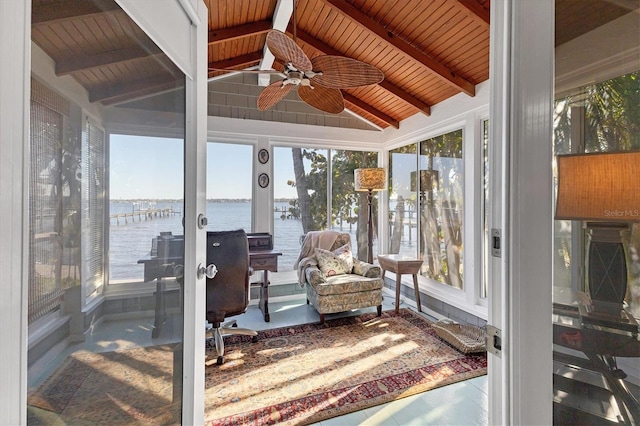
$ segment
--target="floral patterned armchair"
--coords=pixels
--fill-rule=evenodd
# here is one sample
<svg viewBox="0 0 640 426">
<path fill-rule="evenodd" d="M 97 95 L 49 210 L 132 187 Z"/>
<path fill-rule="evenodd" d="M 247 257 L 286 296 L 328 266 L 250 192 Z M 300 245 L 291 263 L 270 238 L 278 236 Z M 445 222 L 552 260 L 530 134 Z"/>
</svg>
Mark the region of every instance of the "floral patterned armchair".
<svg viewBox="0 0 640 426">
<path fill-rule="evenodd" d="M 306 266 L 299 270 L 301 284 L 305 284 L 307 296 L 307 302 L 313 305 L 320 315 L 320 324 L 325 322 L 325 314 L 341 312 L 360 308 L 376 306 L 378 315 L 381 315 L 382 307 L 382 293 L 383 281 L 380 267 L 366 263 L 352 256 L 350 235 L 346 233 L 337 233 L 335 240 L 328 250 L 313 246 L 314 252 L 314 259 Z M 305 239 L 303 247 L 309 242 Z"/>
</svg>

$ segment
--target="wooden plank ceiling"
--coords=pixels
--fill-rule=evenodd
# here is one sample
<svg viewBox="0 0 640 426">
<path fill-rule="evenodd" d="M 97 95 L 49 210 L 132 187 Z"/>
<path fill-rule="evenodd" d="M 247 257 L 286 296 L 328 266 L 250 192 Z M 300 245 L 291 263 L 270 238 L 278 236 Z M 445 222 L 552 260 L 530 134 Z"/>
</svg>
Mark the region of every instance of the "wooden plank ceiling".
<svg viewBox="0 0 640 426">
<path fill-rule="evenodd" d="M 489 0 L 296 0 L 294 12 L 285 15 L 286 33 L 293 38 L 294 34 L 298 44 L 310 59 L 325 54 L 350 57 L 371 64 L 384 72 L 385 78 L 380 84 L 342 91 L 347 108 L 382 128 L 391 126 L 398 127 L 399 122 L 417 113 L 429 114 L 431 106 L 461 92 L 474 97 L 475 85 L 489 78 Z M 204 0 L 209 9 L 209 67 L 215 69 L 242 69 L 259 65 L 263 58 L 266 35 L 275 20 L 277 0 L 257 2 L 253 0 Z M 281 64 L 270 63 L 266 66 L 281 70 Z M 211 70 L 210 77 L 221 74 Z"/>
<path fill-rule="evenodd" d="M 175 66 L 113 0 L 32 0 L 32 40 L 55 61 L 55 72 L 58 77 L 70 75 L 87 90 L 90 102 L 101 102 L 104 106 L 172 89 L 184 85 L 182 72 Z"/>
<path fill-rule="evenodd" d="M 415 114 L 430 114 L 431 107 L 459 93 L 474 97 L 475 86 L 489 78 L 489 19 L 490 0 L 295 0 L 208 0 L 203 0 L 208 8 L 209 43 L 208 50 L 208 67 L 216 69 L 241 70 L 252 67 L 281 70 L 283 65 L 274 62 L 265 46 L 266 34 L 273 27 L 279 28 L 296 41 L 309 58 L 327 54 L 354 58 L 372 65 L 383 71 L 386 78 L 379 84 L 353 89 L 342 89 L 346 108 L 381 128 L 398 127 L 401 121 Z M 117 105 L 184 85 L 182 73 L 172 63 L 112 0 L 32 0 L 32 40 L 54 60 L 57 76 L 70 75 L 87 90 L 90 101 L 110 105 Z M 624 14 L 637 10 L 639 0 L 556 0 L 556 41 L 562 43 Z M 213 79 L 225 73 L 210 71 L 208 76 Z"/>
</svg>

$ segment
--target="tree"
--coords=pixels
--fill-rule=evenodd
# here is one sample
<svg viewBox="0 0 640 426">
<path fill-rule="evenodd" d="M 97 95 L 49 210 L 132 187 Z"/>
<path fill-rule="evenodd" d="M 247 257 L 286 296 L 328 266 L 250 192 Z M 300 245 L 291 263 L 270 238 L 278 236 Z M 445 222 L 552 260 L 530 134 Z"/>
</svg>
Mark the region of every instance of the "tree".
<svg viewBox="0 0 640 426">
<path fill-rule="evenodd" d="M 420 142 L 420 154 L 426 158 L 427 163 L 426 170 L 437 171 L 437 182 L 433 182 L 430 188 L 420 188 L 425 194 L 421 197 L 422 201 L 421 212 L 421 235 L 420 242 L 421 256 L 427 255 L 427 273 L 429 277 L 457 288 L 462 288 L 463 279 L 462 264 L 462 225 L 463 187 L 462 176 L 459 172 L 462 166 L 455 163 L 460 163 L 462 159 L 462 131 L 455 131 Z"/>
<path fill-rule="evenodd" d="M 307 181 L 305 174 L 302 149 L 300 148 L 292 148 L 292 154 L 294 170 L 295 182 L 289 184 L 296 187 L 298 198 L 297 202 L 303 227 L 303 232 L 305 234 L 311 230 L 315 229 L 312 218 L 310 204 L 311 206 L 311 198 L 308 189 Z"/>
<path fill-rule="evenodd" d="M 295 177 L 295 182 L 288 183 L 296 188 L 300 213 L 304 233 L 314 230 L 326 229 L 331 225 L 337 223 L 357 224 L 356 242 L 358 249 L 358 257 L 366 260 L 367 222 L 367 206 L 366 195 L 356 193 L 354 189 L 353 174 L 354 169 L 364 167 L 377 167 L 377 153 L 355 151 L 331 150 L 331 180 L 333 192 L 331 199 L 331 217 L 327 219 L 327 179 L 329 171 L 327 156 L 323 154 L 324 150 L 309 150 L 298 148 L 292 148 L 292 155 Z M 305 170 L 305 159 L 310 163 L 309 170 Z"/>
<path fill-rule="evenodd" d="M 585 151 L 590 152 L 614 152 L 640 149 L 640 72 L 635 72 L 602 82 L 586 88 L 585 113 Z"/>
</svg>

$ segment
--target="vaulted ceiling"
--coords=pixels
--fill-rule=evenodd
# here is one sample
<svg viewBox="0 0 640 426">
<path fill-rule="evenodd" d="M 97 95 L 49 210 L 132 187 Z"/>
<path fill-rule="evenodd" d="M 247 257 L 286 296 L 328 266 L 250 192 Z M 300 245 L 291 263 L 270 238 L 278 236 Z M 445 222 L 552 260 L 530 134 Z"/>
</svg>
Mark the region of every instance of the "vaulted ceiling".
<svg viewBox="0 0 640 426">
<path fill-rule="evenodd" d="M 429 115 L 432 106 L 458 93 L 474 96 L 475 86 L 489 78 L 489 0 L 306 0 L 288 1 L 267 0 L 259 2 L 252 0 L 204 0 L 209 9 L 209 67 L 215 69 L 245 69 L 249 67 L 281 69 L 282 64 L 274 63 L 274 59 L 264 47 L 267 32 L 274 27 L 294 38 L 309 58 L 325 55 L 345 56 L 365 62 L 380 69 L 386 75 L 382 83 L 353 89 L 342 89 L 346 108 L 381 128 L 398 127 L 400 121 L 418 113 Z M 220 72 L 210 70 L 210 77 L 220 76 Z M 254 78 L 256 85 L 260 79 Z"/>
<path fill-rule="evenodd" d="M 265 46 L 266 34 L 272 28 L 279 29 L 295 40 L 309 58 L 327 54 L 354 58 L 379 68 L 386 76 L 381 83 L 342 91 L 349 117 L 366 123 L 374 128 L 398 127 L 401 121 L 415 114 L 429 115 L 433 106 L 459 93 L 474 97 L 476 85 L 489 79 L 490 0 L 295 0 L 203 0 L 208 8 L 209 45 L 208 50 L 209 76 L 209 115 L 277 121 L 299 121 L 292 112 L 314 118 L 311 124 L 330 125 L 331 118 L 301 102 L 294 91 L 271 111 L 257 111 L 255 101 L 265 84 L 280 78 L 276 75 L 237 74 L 215 70 L 283 69 Z M 59 76 L 70 75 L 87 90 L 89 101 L 106 105 L 119 105 L 165 92 L 181 84 L 182 73 L 151 41 L 112 0 L 32 0 L 32 39 L 55 63 L 55 73 Z M 638 10 L 639 0 L 556 0 L 556 41 L 561 44 L 627 13 Z"/>
</svg>

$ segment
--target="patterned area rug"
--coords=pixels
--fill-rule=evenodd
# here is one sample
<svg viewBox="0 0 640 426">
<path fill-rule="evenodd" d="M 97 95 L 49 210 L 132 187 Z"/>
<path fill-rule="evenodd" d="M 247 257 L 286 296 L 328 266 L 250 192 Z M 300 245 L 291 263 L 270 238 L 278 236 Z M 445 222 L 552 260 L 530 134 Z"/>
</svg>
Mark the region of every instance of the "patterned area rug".
<svg viewBox="0 0 640 426">
<path fill-rule="evenodd" d="M 28 408 L 27 417 L 28 425 L 152 425 L 175 424 L 180 418 L 180 404 L 173 404 L 173 372 L 174 346 L 170 345 L 157 346 L 99 353 L 77 352 L 68 357 L 61 367 L 37 389 L 29 393 L 27 401 Z"/>
<path fill-rule="evenodd" d="M 308 424 L 387 402 L 455 382 L 486 374 L 486 354 L 464 355 L 438 338 L 428 320 L 404 308 L 400 313 L 386 312 L 380 317 L 370 314 L 327 321 L 325 325 L 312 324 L 261 331 L 257 343 L 250 343 L 250 337 L 234 336 L 226 339 L 226 362 L 219 367 L 215 362 L 215 351 L 207 351 L 208 358 L 205 382 L 205 417 L 207 425 L 274 424 Z M 180 420 L 180 405 L 173 403 L 173 373 L 174 347 L 167 345 L 101 353 L 74 353 L 48 380 L 28 395 L 28 421 L 30 425 L 47 424 L 115 425 L 132 424 L 146 425 L 178 424 Z"/>
<path fill-rule="evenodd" d="M 215 353 L 211 353 L 211 365 L 207 366 L 205 402 L 205 425 L 273 424 L 278 423 L 295 425 L 312 423 L 384 403 L 455 382 L 486 374 L 487 364 L 485 353 L 464 355 L 438 338 L 429 321 L 407 309 L 402 309 L 399 314 L 389 311 L 378 317 L 374 314 L 327 321 L 325 325 L 314 324 L 270 330 L 259 333 L 259 342 L 251 343 L 249 337 L 239 336 L 225 340 L 226 362 L 222 366 L 215 365 Z"/>
</svg>

